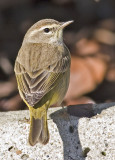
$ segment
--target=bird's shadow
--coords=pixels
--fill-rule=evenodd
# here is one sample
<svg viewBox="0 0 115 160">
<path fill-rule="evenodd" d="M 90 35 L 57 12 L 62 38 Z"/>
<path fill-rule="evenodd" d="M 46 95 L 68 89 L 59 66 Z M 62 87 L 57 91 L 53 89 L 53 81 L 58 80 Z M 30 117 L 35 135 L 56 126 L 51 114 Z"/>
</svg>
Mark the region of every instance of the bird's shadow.
<svg viewBox="0 0 115 160">
<path fill-rule="evenodd" d="M 84 151 L 83 151 L 81 146 L 79 136 L 78 129 L 79 117 L 87 117 L 89 118 L 97 114 L 101 113 L 101 111 L 110 107 L 115 106 L 115 102 L 111 103 L 107 103 L 97 104 L 82 104 L 80 105 L 67 107 L 67 109 L 62 109 L 55 112 L 50 115 L 50 116 L 53 120 L 55 124 L 56 124 L 59 131 L 59 133 L 63 142 L 63 148 L 64 160 L 85 160 L 85 158 L 87 155 L 87 154 L 84 149 Z M 80 111 L 79 109 L 80 107 Z"/>
<path fill-rule="evenodd" d="M 78 131 L 78 124 L 79 118 L 71 116 L 68 115 L 66 110 L 64 109 L 60 109 L 62 110 L 59 110 L 51 114 L 50 116 L 53 120 L 55 124 L 56 124 L 59 131 L 59 133 L 63 142 L 63 150 L 64 158 L 62 159 L 67 160 L 85 160 L 85 157 L 84 159 L 83 154 L 79 138 Z"/>
</svg>

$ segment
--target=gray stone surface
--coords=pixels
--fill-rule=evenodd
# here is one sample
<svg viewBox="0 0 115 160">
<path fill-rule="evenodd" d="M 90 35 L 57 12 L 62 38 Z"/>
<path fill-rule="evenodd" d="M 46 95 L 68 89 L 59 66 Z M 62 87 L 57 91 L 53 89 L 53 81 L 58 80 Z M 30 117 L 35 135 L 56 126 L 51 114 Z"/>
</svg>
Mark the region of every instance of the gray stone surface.
<svg viewBox="0 0 115 160">
<path fill-rule="evenodd" d="M 95 115 L 98 114 L 100 114 L 102 110 L 109 108 L 113 106 L 115 106 L 115 102 L 110 102 L 112 103 L 107 103 L 93 104 L 92 107 L 93 111 Z"/>
<path fill-rule="evenodd" d="M 87 155 L 86 160 L 115 160 L 115 106 L 112 107 L 102 111 L 102 113 L 95 116 L 91 118 L 81 118 L 79 121 L 78 130 L 79 134 L 80 142 L 82 146 L 83 152 L 88 152 Z M 100 111 L 100 108 L 99 109 Z"/>
<path fill-rule="evenodd" d="M 63 108 L 55 108 L 49 109 L 48 114 L 48 123 L 50 135 L 50 140 L 48 144 L 44 146 L 45 145 L 38 144 L 34 146 L 29 146 L 27 139 L 28 139 L 29 127 L 29 111 L 23 111 L 1 112 L 0 115 L 0 160 L 58 160 L 115 160 L 115 117 L 114 115 L 115 111 L 115 107 L 111 107 L 103 111 L 100 114 L 90 118 L 81 118 L 70 116 L 67 113 L 66 108 L 62 109 Z M 96 111 L 99 106 L 100 111 L 100 105 L 96 105 Z"/>
<path fill-rule="evenodd" d="M 48 121 L 50 136 L 50 140 L 48 144 L 44 146 L 45 145 L 38 144 L 34 147 L 30 146 L 27 142 L 29 129 L 29 120 L 28 122 L 29 117 L 29 113 L 28 111 L 24 111 L 4 112 L 0 113 L 0 160 L 22 160 L 20 159 L 27 160 L 83 160 L 81 145 L 80 144 L 77 130 L 78 118 L 76 117 L 69 117 L 65 111 L 61 107 L 61 111 L 54 112 L 57 110 L 59 110 L 59 108 L 54 109 L 53 107 L 53 109 L 49 109 L 49 113 L 52 113 L 50 117 L 52 118 L 48 117 Z"/>
</svg>

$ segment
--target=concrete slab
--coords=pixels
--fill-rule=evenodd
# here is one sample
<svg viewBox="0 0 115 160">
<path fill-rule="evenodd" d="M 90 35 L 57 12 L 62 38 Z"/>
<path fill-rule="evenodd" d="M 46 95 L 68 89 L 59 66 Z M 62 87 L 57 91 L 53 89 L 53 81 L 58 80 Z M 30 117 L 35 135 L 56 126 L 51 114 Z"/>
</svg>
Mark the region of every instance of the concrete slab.
<svg viewBox="0 0 115 160">
<path fill-rule="evenodd" d="M 102 113 L 95 116 L 91 118 L 81 118 L 79 121 L 78 129 L 80 141 L 85 157 L 86 155 L 86 160 L 115 160 L 115 106 L 112 107 L 102 111 Z M 101 106 L 99 109 L 100 110 Z M 101 105 L 102 107 L 102 104 Z M 97 108 L 96 109 L 97 111 Z"/>
<path fill-rule="evenodd" d="M 29 127 L 29 111 L 23 111 L 1 112 L 0 115 L 0 160 L 115 160 L 115 118 L 114 114 L 115 110 L 115 106 L 104 104 L 102 108 L 102 104 L 99 104 L 91 108 L 90 106 L 86 104 L 83 110 L 83 105 L 81 108 L 82 115 L 79 108 L 79 116 L 87 116 L 92 118 L 81 118 L 67 114 L 67 108 L 61 109 L 63 108 L 50 108 L 48 112 L 48 123 L 50 135 L 50 140 L 48 144 L 44 146 L 45 145 L 38 144 L 34 146 L 29 146 L 27 139 L 28 139 Z M 92 112 L 92 108 L 97 114 L 100 110 L 107 108 L 107 106 L 111 108 L 102 111 L 102 113 L 95 116 L 91 117 Z M 78 112 L 77 111 L 74 107 L 74 112 Z M 83 113 L 87 110 L 87 114 Z M 77 107 L 81 106 L 78 105 Z M 91 110 L 91 115 L 90 113 Z"/>
<path fill-rule="evenodd" d="M 48 144 L 44 146 L 45 145 L 38 144 L 34 147 L 30 146 L 27 142 L 29 129 L 29 112 L 27 111 L 22 111 L 4 112 L 0 113 L 0 160 L 22 160 L 20 159 L 27 160 L 74 160 L 72 159 L 79 160 L 84 160 L 84 158 L 82 154 L 82 151 L 79 139 L 78 134 L 77 126 L 79 118 L 70 116 L 68 116 L 66 112 L 61 107 L 61 110 L 59 111 L 60 108 L 55 108 L 57 109 L 52 108 L 54 109 L 49 109 L 49 115 L 50 113 L 52 118 L 48 117 L 48 123 L 50 135 L 50 140 Z"/>
</svg>

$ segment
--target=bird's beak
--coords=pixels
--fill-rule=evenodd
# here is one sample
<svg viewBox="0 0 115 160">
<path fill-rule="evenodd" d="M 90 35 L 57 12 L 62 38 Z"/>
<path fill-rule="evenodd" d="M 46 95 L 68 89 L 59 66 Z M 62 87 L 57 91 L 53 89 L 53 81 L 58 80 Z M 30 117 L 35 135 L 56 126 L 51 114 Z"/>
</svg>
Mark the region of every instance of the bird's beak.
<svg viewBox="0 0 115 160">
<path fill-rule="evenodd" d="M 61 24 L 59 28 L 60 29 L 58 30 L 63 29 L 70 24 L 74 22 L 72 19 L 71 21 L 63 22 L 61 22 Z"/>
</svg>

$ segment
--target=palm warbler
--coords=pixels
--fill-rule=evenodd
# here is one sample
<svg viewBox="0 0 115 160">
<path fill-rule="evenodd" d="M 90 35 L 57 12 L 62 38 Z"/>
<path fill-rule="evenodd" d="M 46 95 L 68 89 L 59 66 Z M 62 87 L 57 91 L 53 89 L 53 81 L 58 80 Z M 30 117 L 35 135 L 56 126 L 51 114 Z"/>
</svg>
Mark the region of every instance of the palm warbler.
<svg viewBox="0 0 115 160">
<path fill-rule="evenodd" d="M 18 87 L 20 95 L 23 100 L 29 108 L 30 114 L 30 123 L 29 142 L 32 146 L 39 142 L 43 144 L 47 143 L 49 139 L 49 135 L 47 123 L 47 111 L 50 106 L 60 105 L 65 95 L 68 88 L 70 72 L 70 55 L 69 51 L 65 45 L 63 41 L 63 29 L 74 21 L 61 22 L 51 19 L 43 19 L 34 24 L 26 33 L 21 47 L 16 58 L 14 71 L 15 71 Z"/>
</svg>

